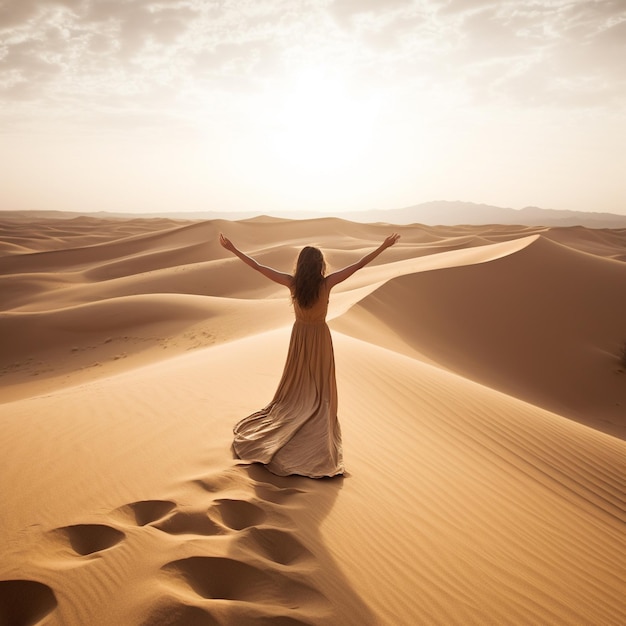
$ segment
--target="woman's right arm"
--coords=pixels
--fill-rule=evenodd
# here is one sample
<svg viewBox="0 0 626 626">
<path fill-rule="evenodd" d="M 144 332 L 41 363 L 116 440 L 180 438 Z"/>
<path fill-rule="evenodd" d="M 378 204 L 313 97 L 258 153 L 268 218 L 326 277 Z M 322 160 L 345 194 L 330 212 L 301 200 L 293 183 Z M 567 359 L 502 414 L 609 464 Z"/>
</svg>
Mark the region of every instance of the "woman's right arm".
<svg viewBox="0 0 626 626">
<path fill-rule="evenodd" d="M 259 264 L 256 260 L 238 249 L 230 240 L 220 233 L 220 244 L 226 249 L 234 254 L 250 267 L 271 280 L 284 286 L 291 287 L 292 281 L 292 275 L 281 272 L 270 267 Z"/>
<path fill-rule="evenodd" d="M 380 246 L 376 249 L 363 257 L 355 263 L 333 273 L 329 275 L 326 279 L 329 289 L 348 278 L 357 271 L 369 263 L 387 248 L 395 244 L 401 236 L 395 233 L 386 238 Z"/>
</svg>

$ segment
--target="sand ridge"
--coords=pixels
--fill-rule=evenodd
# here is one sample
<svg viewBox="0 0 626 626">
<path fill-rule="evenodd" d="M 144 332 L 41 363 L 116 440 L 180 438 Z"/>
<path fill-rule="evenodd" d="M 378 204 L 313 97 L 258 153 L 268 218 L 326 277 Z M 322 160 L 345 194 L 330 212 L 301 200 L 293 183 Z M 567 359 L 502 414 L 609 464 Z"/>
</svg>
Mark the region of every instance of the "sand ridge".
<svg viewBox="0 0 626 626">
<path fill-rule="evenodd" d="M 401 226 L 401 241 L 331 295 L 330 324 L 334 339 L 347 477 L 329 480 L 275 477 L 260 467 L 239 464 L 230 453 L 232 424 L 270 400 L 285 358 L 292 316 L 287 294 L 246 268 L 216 244 L 221 230 L 262 261 L 289 272 L 301 245 L 319 244 L 333 268 L 357 259 L 389 233 L 390 226 L 333 219 L 292 221 L 263 218 L 230 223 L 80 218 L 74 220 L 0 220 L 0 336 L 0 435 L 3 449 L 0 522 L 0 623 L 93 624 L 622 624 L 625 620 L 626 505 L 625 374 L 616 354 L 626 334 L 624 293 L 626 232 L 572 228 Z"/>
</svg>

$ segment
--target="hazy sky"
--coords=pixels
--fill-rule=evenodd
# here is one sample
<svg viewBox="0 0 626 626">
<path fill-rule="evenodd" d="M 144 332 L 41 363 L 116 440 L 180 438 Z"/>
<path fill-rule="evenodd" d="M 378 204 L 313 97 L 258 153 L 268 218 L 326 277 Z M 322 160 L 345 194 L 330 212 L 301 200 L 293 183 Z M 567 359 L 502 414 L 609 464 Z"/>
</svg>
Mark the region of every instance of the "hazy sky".
<svg viewBox="0 0 626 626">
<path fill-rule="evenodd" d="M 527 206 L 626 213 L 626 0 L 542 0 L 493 2 L 481 0 L 0 0 L 0 209 L 46 209 L 123 211 L 320 209 L 326 211 L 401 207 L 431 200 L 464 200 L 517 208 Z"/>
</svg>

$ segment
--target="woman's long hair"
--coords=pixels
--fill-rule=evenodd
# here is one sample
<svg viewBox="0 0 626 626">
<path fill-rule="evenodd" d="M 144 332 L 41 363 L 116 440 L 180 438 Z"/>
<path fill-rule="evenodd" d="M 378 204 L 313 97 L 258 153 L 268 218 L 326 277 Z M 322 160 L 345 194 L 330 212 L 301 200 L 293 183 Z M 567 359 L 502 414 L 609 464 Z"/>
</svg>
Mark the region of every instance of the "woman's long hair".
<svg viewBox="0 0 626 626">
<path fill-rule="evenodd" d="M 317 300 L 324 277 L 326 269 L 326 263 L 322 252 L 317 248 L 311 246 L 307 246 L 303 248 L 298 257 L 294 274 L 294 281 L 292 295 L 293 300 L 302 308 L 310 308 Z"/>
</svg>

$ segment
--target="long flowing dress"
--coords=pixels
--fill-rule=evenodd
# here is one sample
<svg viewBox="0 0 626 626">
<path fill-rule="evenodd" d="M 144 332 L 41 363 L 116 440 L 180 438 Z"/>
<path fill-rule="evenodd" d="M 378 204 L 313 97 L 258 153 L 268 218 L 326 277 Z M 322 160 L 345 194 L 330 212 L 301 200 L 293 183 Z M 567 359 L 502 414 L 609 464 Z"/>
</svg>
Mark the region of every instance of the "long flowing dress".
<svg viewBox="0 0 626 626">
<path fill-rule="evenodd" d="M 338 475 L 344 473 L 341 433 L 337 415 L 337 393 L 333 347 L 330 330 L 325 321 L 328 307 L 329 290 L 325 280 L 317 301 L 311 308 L 303 309 L 294 301 L 295 321 L 293 325 L 284 371 L 273 399 L 266 407 L 242 419 L 234 428 L 233 447 L 238 457 L 244 461 L 263 463 L 273 473 L 283 476 L 295 474 L 316 478 Z"/>
</svg>

